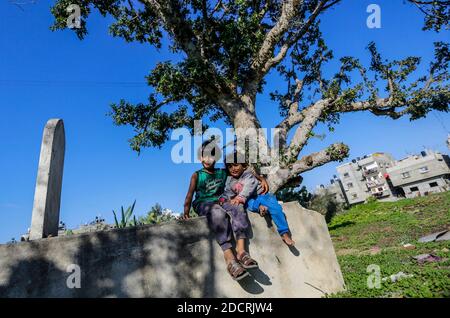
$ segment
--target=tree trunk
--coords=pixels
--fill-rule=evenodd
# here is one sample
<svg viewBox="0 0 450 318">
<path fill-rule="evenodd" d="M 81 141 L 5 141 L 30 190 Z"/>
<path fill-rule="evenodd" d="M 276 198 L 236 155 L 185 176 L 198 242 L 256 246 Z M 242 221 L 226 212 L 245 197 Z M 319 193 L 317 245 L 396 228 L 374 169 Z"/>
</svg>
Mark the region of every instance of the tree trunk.
<svg viewBox="0 0 450 318">
<path fill-rule="evenodd" d="M 290 169 L 272 168 L 272 170 L 268 173 L 266 178 L 269 185 L 270 193 L 274 194 L 284 186 L 293 178 L 296 176 L 292 176 Z"/>
<path fill-rule="evenodd" d="M 294 177 L 289 169 L 281 168 L 276 164 L 272 164 L 271 166 L 263 168 L 260 172 L 265 175 L 270 189 L 270 193 L 274 193 L 285 185 L 288 181 Z M 257 117 L 253 114 L 244 110 L 239 110 L 233 120 L 233 125 L 236 130 L 236 134 L 237 138 L 245 138 L 247 132 L 241 130 L 256 129 L 261 128 Z M 259 143 L 257 144 L 259 156 L 268 162 L 275 157 L 271 153 L 272 149 L 269 147 L 266 136 L 259 134 Z M 267 133 L 271 133 L 269 129 Z M 267 150 L 263 148 L 267 146 Z M 255 140 L 251 140 L 253 143 Z M 264 155 L 268 155 L 265 158 Z"/>
</svg>

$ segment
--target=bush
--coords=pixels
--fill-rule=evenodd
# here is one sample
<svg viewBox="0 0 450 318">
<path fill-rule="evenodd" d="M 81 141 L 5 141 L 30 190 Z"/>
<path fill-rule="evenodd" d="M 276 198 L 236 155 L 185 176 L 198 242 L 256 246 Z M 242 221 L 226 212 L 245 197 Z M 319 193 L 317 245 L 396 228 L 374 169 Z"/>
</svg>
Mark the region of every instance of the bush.
<svg viewBox="0 0 450 318">
<path fill-rule="evenodd" d="M 300 188 L 290 187 L 284 188 L 280 190 L 276 193 L 277 200 L 285 202 L 289 202 L 296 201 L 300 203 L 303 207 L 308 207 L 309 202 L 312 198 L 312 194 L 308 192 L 305 186 L 304 186 Z"/>
<path fill-rule="evenodd" d="M 177 218 L 175 214 L 170 211 L 166 209 L 163 209 L 161 205 L 157 202 L 150 210 L 146 215 L 139 218 L 139 223 L 142 224 L 158 224 L 163 222 L 167 222 L 173 220 Z"/>
<path fill-rule="evenodd" d="M 332 219 L 335 215 L 344 211 L 345 205 L 342 203 L 338 203 L 335 199 L 333 195 L 326 190 L 325 193 L 320 195 L 314 195 L 310 201 L 308 207 L 309 209 L 314 210 L 320 213 L 325 216 L 326 223 L 330 223 Z"/>
</svg>

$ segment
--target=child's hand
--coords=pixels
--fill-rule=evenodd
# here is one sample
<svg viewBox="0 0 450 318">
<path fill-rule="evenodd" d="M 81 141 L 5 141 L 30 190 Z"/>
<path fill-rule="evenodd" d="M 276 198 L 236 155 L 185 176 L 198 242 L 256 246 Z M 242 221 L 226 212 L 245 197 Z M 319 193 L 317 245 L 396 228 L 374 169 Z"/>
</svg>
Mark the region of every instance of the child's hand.
<svg viewBox="0 0 450 318">
<path fill-rule="evenodd" d="M 239 199 L 235 197 L 236 198 L 231 199 L 229 202 L 233 205 L 239 205 L 241 203 Z"/>
<path fill-rule="evenodd" d="M 182 217 L 182 219 L 186 220 L 190 218 L 189 212 L 185 212 Z"/>
<path fill-rule="evenodd" d="M 261 182 L 262 192 L 261 194 L 266 194 L 269 190 L 269 186 L 266 179 L 263 177 L 261 177 L 260 184 Z"/>
<path fill-rule="evenodd" d="M 261 217 L 264 217 L 267 213 L 267 207 L 262 205 L 260 205 L 259 208 L 259 212 Z"/>
</svg>

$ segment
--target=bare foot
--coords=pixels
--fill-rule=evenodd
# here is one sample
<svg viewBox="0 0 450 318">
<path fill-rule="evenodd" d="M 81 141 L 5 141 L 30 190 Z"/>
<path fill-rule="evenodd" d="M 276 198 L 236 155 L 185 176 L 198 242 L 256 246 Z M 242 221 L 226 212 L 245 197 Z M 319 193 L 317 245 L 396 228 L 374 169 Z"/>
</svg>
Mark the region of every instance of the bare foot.
<svg viewBox="0 0 450 318">
<path fill-rule="evenodd" d="M 261 217 L 264 217 L 267 213 L 267 207 L 262 205 L 260 205 L 259 208 L 259 212 Z"/>
<path fill-rule="evenodd" d="M 295 243 L 291 238 L 289 234 L 290 233 L 286 233 L 282 235 L 282 240 L 289 246 L 294 246 L 295 244 Z"/>
</svg>

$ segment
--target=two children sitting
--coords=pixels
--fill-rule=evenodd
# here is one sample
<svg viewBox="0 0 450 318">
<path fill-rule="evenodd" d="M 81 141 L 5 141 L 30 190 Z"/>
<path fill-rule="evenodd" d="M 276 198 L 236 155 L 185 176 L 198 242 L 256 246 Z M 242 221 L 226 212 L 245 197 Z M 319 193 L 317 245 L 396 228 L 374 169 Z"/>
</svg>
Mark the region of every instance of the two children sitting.
<svg viewBox="0 0 450 318">
<path fill-rule="evenodd" d="M 215 163 L 221 156 L 221 150 L 211 140 L 203 143 L 199 151 L 199 155 L 203 168 L 192 175 L 184 206 L 184 218 L 188 219 L 191 205 L 200 216 L 206 216 L 209 225 L 223 251 L 228 272 L 234 280 L 239 280 L 249 275 L 246 269 L 257 268 L 258 264 L 249 254 L 246 250 L 245 243 L 249 222 L 246 213 L 246 207 L 251 211 L 258 212 L 263 216 L 267 213 L 271 215 L 284 242 L 290 246 L 295 245 L 289 235 L 289 230 L 283 210 L 273 195 L 267 193 L 268 187 L 266 180 L 254 173 L 244 163 L 237 163 L 235 155 L 226 159 L 227 170 L 215 168 Z M 236 256 L 232 249 L 232 233 L 234 234 L 236 243 Z M 192 199 L 195 193 L 195 200 Z"/>
</svg>

